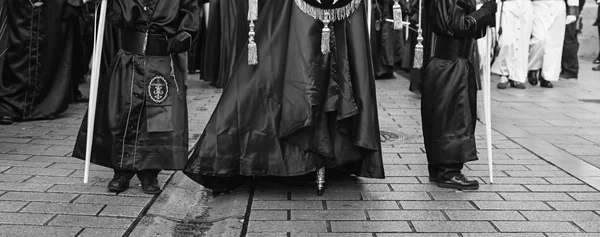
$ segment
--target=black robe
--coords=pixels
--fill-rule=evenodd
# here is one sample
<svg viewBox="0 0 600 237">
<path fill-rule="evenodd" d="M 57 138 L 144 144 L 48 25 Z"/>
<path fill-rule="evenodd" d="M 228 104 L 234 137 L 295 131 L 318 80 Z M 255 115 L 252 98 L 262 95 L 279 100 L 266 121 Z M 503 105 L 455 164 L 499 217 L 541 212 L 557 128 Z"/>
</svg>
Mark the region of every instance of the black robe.
<svg viewBox="0 0 600 237">
<path fill-rule="evenodd" d="M 8 23 L 7 1 L 5 0 L 0 0 L 0 81 L 1 81 L 3 70 L 3 66 L 6 58 L 8 47 L 8 31 L 6 27 Z"/>
<path fill-rule="evenodd" d="M 7 0 L 9 47 L 7 51 L 0 82 L 0 115 L 13 117 L 20 120 L 46 119 L 55 117 L 66 110 L 72 98 L 73 52 L 74 23 L 72 19 L 63 19 L 64 10 L 68 4 L 77 5 L 79 1 L 71 0 L 60 0 L 46 1 L 39 7 L 34 7 L 30 1 L 16 0 Z"/>
<path fill-rule="evenodd" d="M 330 168 L 344 166 L 345 170 L 365 177 L 384 178 L 375 90 L 375 85 L 366 25 L 366 10 L 363 4 L 346 20 L 333 23 L 332 52 L 323 56 L 320 46 L 323 24 L 301 11 L 292 0 L 262 0 L 256 27 L 256 41 L 258 48 L 258 66 L 248 66 L 246 47 L 234 66 L 233 73 L 200 139 L 195 145 L 184 171 L 189 177 L 210 188 L 216 188 L 205 181 L 213 177 L 260 176 L 296 176 L 313 172 L 322 167 Z M 239 31 L 235 33 L 247 37 L 248 31 Z"/>
<path fill-rule="evenodd" d="M 182 64 L 180 55 L 172 54 L 165 56 L 144 55 L 127 51 L 122 48 L 111 61 L 111 65 L 105 76 L 100 79 L 91 162 L 102 166 L 127 170 L 178 170 L 183 168 L 187 159 L 188 145 L 188 128 L 186 94 L 186 67 Z M 122 29 L 169 38 L 183 31 L 195 36 L 199 22 L 199 9 L 197 0 L 145 0 L 144 4 L 127 0 L 110 0 L 107 14 L 107 18 Z M 73 153 L 74 158 L 85 158 L 87 130 L 87 115 L 82 123 Z M 165 79 L 168 89 L 163 101 L 157 100 L 155 94 L 148 91 L 158 92 L 151 87 L 160 76 Z M 107 38 L 115 37 L 115 27 L 106 27 L 111 30 Z M 113 52 L 107 49 L 104 56 L 110 56 Z M 114 43 L 108 42 L 108 48 L 114 47 Z M 144 5 L 150 10 L 144 11 Z"/>
<path fill-rule="evenodd" d="M 200 21 L 198 32 L 198 36 L 194 42 L 192 49 L 188 53 L 187 58 L 187 62 L 189 72 L 192 73 L 200 72 L 202 67 L 202 63 L 204 59 L 204 53 L 206 45 L 205 41 L 206 41 L 205 33 L 206 31 L 206 22 L 205 18 L 206 18 L 203 6 L 206 0 L 197 0 L 200 7 L 199 18 L 199 23 Z M 202 78 L 202 76 L 199 77 Z"/>
<path fill-rule="evenodd" d="M 394 23 L 385 21 L 388 19 L 393 19 L 392 8 L 394 2 L 390 0 L 377 0 L 373 5 L 371 20 L 371 46 L 374 69 L 376 78 L 386 79 L 394 77 L 393 72 L 394 72 L 395 56 L 395 45 L 397 42 L 396 37 L 401 37 L 396 31 L 393 26 Z"/>
<path fill-rule="evenodd" d="M 477 80 L 478 75 L 475 67 L 479 64 L 474 60 L 476 39 L 483 36 L 486 25 L 484 20 L 493 19 L 493 15 L 484 9 L 475 11 L 475 0 L 432 0 L 426 8 L 428 22 L 436 38 L 433 58 L 426 67 L 423 79 L 421 113 L 422 111 L 422 124 L 426 151 L 429 164 L 454 164 L 477 160 L 475 138 L 474 134 L 476 121 Z M 476 25 L 472 19 L 478 21 Z"/>
</svg>

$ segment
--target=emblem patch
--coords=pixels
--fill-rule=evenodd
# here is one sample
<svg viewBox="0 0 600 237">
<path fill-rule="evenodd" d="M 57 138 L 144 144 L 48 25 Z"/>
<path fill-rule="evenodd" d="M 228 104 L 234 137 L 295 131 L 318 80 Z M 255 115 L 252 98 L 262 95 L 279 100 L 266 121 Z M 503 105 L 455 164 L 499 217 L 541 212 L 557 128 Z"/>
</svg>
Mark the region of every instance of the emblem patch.
<svg viewBox="0 0 600 237">
<path fill-rule="evenodd" d="M 158 104 L 160 104 L 164 102 L 168 96 L 169 92 L 168 82 L 166 81 L 164 77 L 160 76 L 155 76 L 150 82 L 148 86 L 148 93 L 151 100 Z"/>
</svg>

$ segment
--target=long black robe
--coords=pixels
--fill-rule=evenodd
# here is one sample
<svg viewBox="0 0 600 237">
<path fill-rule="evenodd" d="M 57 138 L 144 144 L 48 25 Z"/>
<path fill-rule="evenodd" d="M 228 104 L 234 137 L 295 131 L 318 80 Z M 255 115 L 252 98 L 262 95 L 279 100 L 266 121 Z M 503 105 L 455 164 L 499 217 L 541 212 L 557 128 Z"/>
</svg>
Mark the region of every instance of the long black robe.
<svg viewBox="0 0 600 237">
<path fill-rule="evenodd" d="M 185 68 L 179 55 L 158 56 L 138 54 L 121 49 L 113 59 L 106 76 L 100 79 L 91 162 L 106 167 L 128 170 L 177 170 L 183 168 L 187 159 L 188 143 L 188 127 L 185 78 L 186 80 Z M 145 0 L 144 4 L 127 0 L 110 0 L 106 17 L 113 23 L 130 31 L 160 35 L 170 38 L 181 32 L 186 32 L 195 36 L 199 22 L 198 18 L 199 8 L 196 0 Z M 150 93 L 152 80 L 163 76 L 169 89 L 163 102 L 155 101 Z M 85 159 L 87 128 L 87 115 L 82 123 L 73 153 L 74 157 Z M 104 55 L 109 57 L 112 53 L 109 49 Z M 148 7 L 149 11 L 143 11 L 144 5 Z M 114 32 L 110 32 L 109 38 L 115 36 Z M 113 26 L 106 29 L 116 30 Z M 110 42 L 108 46 L 116 46 Z"/>
<path fill-rule="evenodd" d="M 195 40 L 191 50 L 189 51 L 187 56 L 188 62 L 188 68 L 189 72 L 197 72 L 201 71 L 202 65 L 204 58 L 204 53 L 206 45 L 205 40 L 206 42 L 206 25 L 205 14 L 204 10 L 203 5 L 208 0 L 197 0 L 200 7 L 199 20 L 200 24 L 199 25 L 198 33 L 199 37 L 196 37 L 196 40 Z"/>
<path fill-rule="evenodd" d="M 396 37 L 401 37 L 394 31 L 396 31 L 393 27 L 393 23 L 385 21 L 388 19 L 393 19 L 392 9 L 393 1 L 389 0 L 377 0 L 373 4 L 372 16 L 371 17 L 371 46 L 374 69 L 376 78 L 393 78 L 393 74 L 395 61 L 395 45 L 397 42 Z"/>
<path fill-rule="evenodd" d="M 429 164 L 454 164 L 477 160 L 475 138 L 474 134 L 476 121 L 477 79 L 477 72 L 474 66 L 479 64 L 473 60 L 476 39 L 482 37 L 486 25 L 482 22 L 482 17 L 491 17 L 484 14 L 488 11 L 484 9 L 475 11 L 475 0 L 432 0 L 426 8 L 428 22 L 436 37 L 434 54 L 425 71 L 423 79 L 421 113 L 422 111 L 422 124 L 426 151 Z M 468 16 L 476 20 L 478 24 L 474 24 Z"/>
<path fill-rule="evenodd" d="M 0 86 L 0 115 L 9 116 L 23 120 L 43 119 L 56 117 L 67 109 L 72 97 L 72 83 L 73 43 L 74 29 L 72 20 L 61 19 L 67 4 L 79 4 L 72 0 L 61 0 L 45 1 L 41 7 L 34 7 L 29 1 L 17 0 L 7 0 L 9 42 L 10 46 L 7 51 Z"/>
<path fill-rule="evenodd" d="M 322 55 L 320 48 L 322 24 L 300 10 L 293 1 L 266 0 L 262 6 L 256 24 L 256 41 L 258 48 L 258 66 L 248 66 L 246 47 L 236 62 L 231 79 L 223 91 L 221 98 L 200 139 L 195 146 L 184 171 L 189 177 L 210 188 L 215 188 L 204 182 L 206 177 L 267 176 L 295 176 L 310 173 L 324 166 L 329 168 L 343 166 L 346 170 L 365 177 L 384 178 L 380 141 L 374 78 L 367 33 L 365 4 L 346 20 L 333 23 L 332 53 Z M 247 36 L 247 31 L 236 32 Z"/>
<path fill-rule="evenodd" d="M 6 54 L 8 49 L 8 30 L 7 32 L 8 19 L 7 4 L 6 6 L 7 1 L 5 0 L 0 0 L 0 81 L 1 81 L 3 70 L 3 66 L 6 58 Z"/>
</svg>

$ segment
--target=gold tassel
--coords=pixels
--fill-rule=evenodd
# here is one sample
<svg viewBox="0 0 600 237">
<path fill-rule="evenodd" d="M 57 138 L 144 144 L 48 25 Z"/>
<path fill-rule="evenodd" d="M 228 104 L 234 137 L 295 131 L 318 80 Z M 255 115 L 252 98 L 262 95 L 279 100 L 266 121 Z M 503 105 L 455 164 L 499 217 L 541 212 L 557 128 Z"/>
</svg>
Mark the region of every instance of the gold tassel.
<svg viewBox="0 0 600 237">
<path fill-rule="evenodd" d="M 249 0 L 249 4 L 248 17 L 247 21 L 256 21 L 258 17 L 258 0 Z"/>
<path fill-rule="evenodd" d="M 258 57 L 257 46 L 255 42 L 254 41 L 255 32 L 254 29 L 254 24 L 251 20 L 250 22 L 249 40 L 248 47 L 248 65 L 257 65 L 258 63 Z"/>
<path fill-rule="evenodd" d="M 326 11 L 324 20 L 323 22 L 324 26 L 322 30 L 321 47 L 321 52 L 324 54 L 328 54 L 330 51 L 330 42 L 331 30 L 329 27 L 330 20 L 329 19 L 329 12 L 328 14 Z"/>
<path fill-rule="evenodd" d="M 423 59 L 424 55 L 422 41 L 423 41 L 422 32 L 422 31 L 419 27 L 417 40 L 418 42 L 415 47 L 415 52 L 414 57 L 413 68 L 419 69 L 423 67 Z"/>
<path fill-rule="evenodd" d="M 402 10 L 398 0 L 395 0 L 395 2 L 392 9 L 393 9 L 393 14 L 394 26 L 393 26 L 395 30 L 399 30 L 402 29 L 403 25 L 402 20 Z"/>
</svg>

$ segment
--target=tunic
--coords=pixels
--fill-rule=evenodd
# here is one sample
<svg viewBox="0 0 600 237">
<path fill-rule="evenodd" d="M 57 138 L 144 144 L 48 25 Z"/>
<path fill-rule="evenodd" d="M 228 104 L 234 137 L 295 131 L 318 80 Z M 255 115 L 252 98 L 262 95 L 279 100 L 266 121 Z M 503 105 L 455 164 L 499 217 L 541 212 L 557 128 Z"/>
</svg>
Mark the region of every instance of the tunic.
<svg viewBox="0 0 600 237">
<path fill-rule="evenodd" d="M 187 159 L 188 145 L 188 129 L 185 78 L 185 66 L 181 61 L 181 56 L 169 51 L 167 55 L 147 53 L 160 49 L 163 42 L 181 32 L 186 32 L 193 36 L 199 27 L 199 8 L 196 0 L 180 0 L 176 1 L 158 0 L 133 1 L 129 0 L 111 0 L 108 7 L 107 18 L 121 29 L 123 36 L 121 48 L 113 59 L 106 75 L 100 79 L 91 161 L 96 164 L 107 167 L 128 170 L 177 170 L 183 168 Z M 73 157 L 84 158 L 87 132 L 87 115 L 83 120 L 73 153 Z M 155 44 L 148 43 L 146 54 L 129 50 L 127 42 L 137 35 L 143 35 L 148 32 L 148 42 L 153 39 Z M 139 41 L 135 46 L 139 47 L 143 41 Z M 110 55 L 111 51 L 105 51 L 105 55 Z M 116 36 L 112 33 L 109 37 Z"/>
<path fill-rule="evenodd" d="M 0 115 L 13 117 L 22 120 L 47 119 L 56 117 L 67 109 L 72 97 L 73 55 L 73 40 L 74 32 L 73 21 L 69 19 L 63 19 L 63 11 L 68 3 L 76 7 L 79 1 L 71 0 L 60 0 L 46 1 L 38 8 L 31 3 L 36 1 L 8 0 L 6 4 L 8 16 L 7 28 L 9 48 L 6 52 L 6 60 L 3 65 L 0 87 Z"/>
<path fill-rule="evenodd" d="M 332 23 L 331 53 L 323 55 L 320 47 L 323 24 L 306 14 L 292 1 L 267 0 L 260 5 L 255 38 L 258 50 L 258 65 L 249 66 L 247 56 L 242 56 L 236 61 L 232 75 L 202 135 L 194 147 L 184 173 L 196 181 L 210 188 L 204 178 L 247 176 L 296 176 L 311 173 L 322 167 L 337 168 L 365 177 L 384 178 L 375 90 L 375 84 L 368 42 L 366 19 L 366 8 L 364 4 L 345 20 Z M 248 35 L 248 31 L 238 31 L 237 34 Z M 246 46 L 240 55 L 248 55 Z"/>
<path fill-rule="evenodd" d="M 475 0 L 433 0 L 426 5 L 425 11 L 429 26 L 435 35 L 435 46 L 432 60 L 427 64 L 422 81 L 422 102 L 421 107 L 423 132 L 426 152 L 429 164 L 454 164 L 477 160 L 475 138 L 474 134 L 476 119 L 477 81 L 478 75 L 474 65 L 479 65 L 475 58 L 475 39 L 482 37 L 486 26 L 485 22 L 493 22 L 493 16 L 485 9 L 476 10 Z"/>
</svg>

